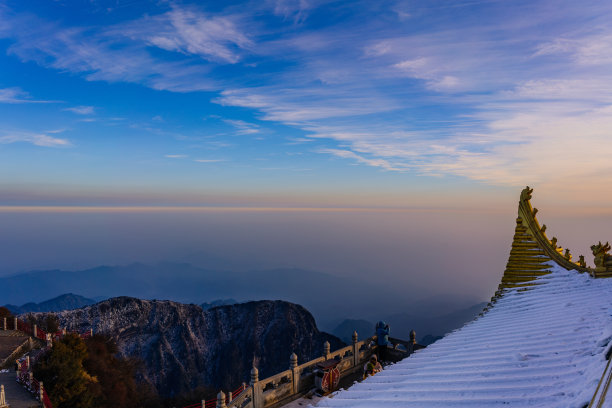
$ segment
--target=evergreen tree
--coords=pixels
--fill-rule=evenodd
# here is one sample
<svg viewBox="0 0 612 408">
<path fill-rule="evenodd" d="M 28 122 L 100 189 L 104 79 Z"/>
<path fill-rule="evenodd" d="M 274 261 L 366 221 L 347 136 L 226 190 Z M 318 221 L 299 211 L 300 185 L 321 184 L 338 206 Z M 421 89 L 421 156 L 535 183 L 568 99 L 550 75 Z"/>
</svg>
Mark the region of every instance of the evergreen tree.
<svg viewBox="0 0 612 408">
<path fill-rule="evenodd" d="M 5 307 L 0 307 L 0 319 L 4 318 L 6 317 L 8 321 L 8 319 L 13 317 L 13 316 L 10 310 Z"/>
<path fill-rule="evenodd" d="M 88 373 L 98 379 L 92 390 L 95 397 L 95 406 L 101 408 L 123 408 L 140 406 L 141 391 L 134 381 L 135 362 L 129 360 L 117 358 L 118 349 L 116 343 L 108 336 L 97 334 L 85 341 L 89 355 L 84 362 L 84 366 Z"/>
<path fill-rule="evenodd" d="M 52 314 L 48 314 L 45 318 L 42 326 L 47 333 L 56 333 L 59 329 L 59 320 L 56 316 Z"/>
<path fill-rule="evenodd" d="M 60 341 L 56 341 L 51 349 L 34 368 L 35 377 L 43 381 L 48 394 L 55 408 L 126 408 L 138 407 L 157 408 L 161 406 L 158 396 L 148 385 L 142 384 L 137 385 L 134 378 L 137 365 L 134 360 L 128 360 L 117 357 L 118 349 L 116 344 L 110 337 L 97 334 L 85 340 L 74 334 L 69 334 Z"/>
<path fill-rule="evenodd" d="M 59 408 L 94 408 L 94 395 L 91 390 L 98 379 L 89 375 L 84 368 L 83 363 L 88 356 L 86 344 L 78 335 L 68 334 L 62 340 L 54 342 L 52 349 L 41 359 L 34 369 L 35 377 L 43 382 L 54 407 Z"/>
</svg>

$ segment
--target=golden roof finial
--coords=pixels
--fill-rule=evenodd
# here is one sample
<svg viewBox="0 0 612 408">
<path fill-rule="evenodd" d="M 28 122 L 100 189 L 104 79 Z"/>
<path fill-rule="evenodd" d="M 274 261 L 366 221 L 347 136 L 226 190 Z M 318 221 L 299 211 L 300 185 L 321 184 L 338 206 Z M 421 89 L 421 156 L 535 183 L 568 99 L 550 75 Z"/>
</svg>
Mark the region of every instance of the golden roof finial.
<svg viewBox="0 0 612 408">
<path fill-rule="evenodd" d="M 528 186 L 526 186 L 526 188 L 522 190 L 520 199 L 522 200 L 520 201 L 528 201 L 531 199 L 532 195 L 533 189 Z"/>
</svg>

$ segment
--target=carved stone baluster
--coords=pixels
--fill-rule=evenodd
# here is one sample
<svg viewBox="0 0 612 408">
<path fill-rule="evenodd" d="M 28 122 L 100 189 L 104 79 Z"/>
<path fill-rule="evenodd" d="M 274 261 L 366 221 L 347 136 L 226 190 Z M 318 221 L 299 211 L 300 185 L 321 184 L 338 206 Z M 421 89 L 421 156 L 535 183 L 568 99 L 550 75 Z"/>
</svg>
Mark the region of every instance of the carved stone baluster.
<svg viewBox="0 0 612 408">
<path fill-rule="evenodd" d="M 224 392 L 222 391 L 220 391 L 217 395 L 217 401 L 216 408 L 227 408 L 226 401 L 226 396 Z"/>
</svg>

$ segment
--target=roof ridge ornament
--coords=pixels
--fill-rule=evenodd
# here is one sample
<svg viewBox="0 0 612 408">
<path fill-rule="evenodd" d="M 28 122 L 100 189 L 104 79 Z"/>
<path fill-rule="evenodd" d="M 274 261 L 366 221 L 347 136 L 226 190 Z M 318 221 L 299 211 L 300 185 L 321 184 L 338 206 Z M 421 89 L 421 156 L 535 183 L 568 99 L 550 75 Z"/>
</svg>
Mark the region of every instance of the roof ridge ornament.
<svg viewBox="0 0 612 408">
<path fill-rule="evenodd" d="M 527 187 L 523 189 L 521 193 L 520 200 L 523 201 L 530 201 L 531 197 L 532 199 L 533 188 L 528 187 L 530 186 L 525 186 Z"/>
<path fill-rule="evenodd" d="M 596 268 L 595 267 L 596 272 L 602 272 L 606 271 L 607 267 L 612 266 L 612 257 L 607 253 L 612 249 L 608 241 L 604 245 L 600 240 L 599 243 L 590 247 L 594 256 L 594 261 Z"/>
</svg>

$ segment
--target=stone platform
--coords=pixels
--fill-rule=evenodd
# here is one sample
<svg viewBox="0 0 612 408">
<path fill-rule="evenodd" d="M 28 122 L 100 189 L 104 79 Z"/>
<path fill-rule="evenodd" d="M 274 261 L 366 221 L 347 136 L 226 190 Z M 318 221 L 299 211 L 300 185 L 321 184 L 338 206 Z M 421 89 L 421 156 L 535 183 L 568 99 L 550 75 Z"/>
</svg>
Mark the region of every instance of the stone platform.
<svg viewBox="0 0 612 408">
<path fill-rule="evenodd" d="M 26 341 L 30 338 L 22 333 L 10 330 L 5 331 L 0 329 L 0 364 L 16 350 L 20 346 Z"/>
</svg>

